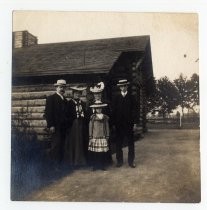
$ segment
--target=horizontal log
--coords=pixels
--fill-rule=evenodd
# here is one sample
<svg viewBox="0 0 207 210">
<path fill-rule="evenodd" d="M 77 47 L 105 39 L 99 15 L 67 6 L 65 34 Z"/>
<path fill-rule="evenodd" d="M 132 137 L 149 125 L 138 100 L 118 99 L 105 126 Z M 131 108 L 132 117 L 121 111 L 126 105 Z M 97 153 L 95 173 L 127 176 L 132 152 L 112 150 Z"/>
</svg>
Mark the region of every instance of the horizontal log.
<svg viewBox="0 0 207 210">
<path fill-rule="evenodd" d="M 19 115 L 20 116 L 25 113 L 29 113 L 27 114 L 34 113 L 43 113 L 45 109 L 45 106 L 37 106 L 35 107 L 12 107 L 12 113 L 18 113 Z"/>
<path fill-rule="evenodd" d="M 37 140 L 42 141 L 51 141 L 51 136 L 45 135 L 40 135 L 42 134 L 38 135 L 37 136 Z"/>
<path fill-rule="evenodd" d="M 40 84 L 38 85 L 28 85 L 14 86 L 13 85 L 12 90 L 13 94 L 15 92 L 30 92 L 47 91 L 56 91 L 56 89 L 54 85 L 55 84 Z M 66 90 L 69 90 L 69 87 L 74 86 L 80 85 L 80 83 L 71 83 L 66 85 Z M 82 86 L 86 86 L 89 84 L 83 83 L 81 83 Z"/>
<path fill-rule="evenodd" d="M 54 91 L 46 91 L 42 92 L 16 92 L 12 93 L 12 100 L 19 100 L 34 99 L 45 99 L 50 95 L 54 94 Z"/>
<path fill-rule="evenodd" d="M 55 91 L 55 89 L 54 85 L 50 84 L 51 85 L 46 85 L 46 84 L 44 85 L 31 85 L 13 86 L 12 89 L 13 94 L 15 92 L 31 92 L 46 91 Z"/>
<path fill-rule="evenodd" d="M 36 99 L 34 100 L 13 100 L 12 103 L 12 107 L 25 107 L 30 106 L 28 107 L 37 106 L 45 106 L 46 100 L 47 99 Z"/>
<path fill-rule="evenodd" d="M 30 120 L 29 123 L 31 127 L 46 127 L 47 125 L 46 120 Z"/>
<path fill-rule="evenodd" d="M 21 117 L 27 119 L 37 120 L 41 120 L 44 119 L 44 113 L 21 113 Z M 12 119 L 14 120 L 19 118 L 20 117 L 18 113 L 12 113 Z"/>
<path fill-rule="evenodd" d="M 32 129 L 32 128 L 37 127 L 46 128 L 47 125 L 46 120 L 30 120 L 26 119 L 22 121 L 17 120 L 13 120 L 13 127 L 21 128 L 22 127 L 26 128 L 28 127 Z M 25 125 L 22 125 L 23 124 Z"/>
<path fill-rule="evenodd" d="M 40 127 L 42 128 L 36 127 L 35 127 L 31 130 L 35 131 L 39 136 L 39 134 L 44 135 L 50 135 L 48 132 L 47 128 L 45 127 Z"/>
<path fill-rule="evenodd" d="M 54 91 L 39 91 L 37 92 L 13 92 L 12 95 L 12 100 L 30 100 L 41 99 L 45 99 L 49 96 L 54 94 L 56 92 Z M 64 96 L 69 99 L 70 98 L 72 97 L 72 90 L 68 90 L 66 91 Z M 85 98 L 86 96 L 86 91 L 83 91 L 83 93 L 82 97 Z"/>
<path fill-rule="evenodd" d="M 46 127 L 15 127 L 15 129 L 16 129 L 21 132 L 24 132 L 28 134 L 35 134 L 40 135 L 38 134 L 45 135 L 49 135 L 49 134 Z M 14 127 L 12 128 L 14 129 Z"/>
</svg>

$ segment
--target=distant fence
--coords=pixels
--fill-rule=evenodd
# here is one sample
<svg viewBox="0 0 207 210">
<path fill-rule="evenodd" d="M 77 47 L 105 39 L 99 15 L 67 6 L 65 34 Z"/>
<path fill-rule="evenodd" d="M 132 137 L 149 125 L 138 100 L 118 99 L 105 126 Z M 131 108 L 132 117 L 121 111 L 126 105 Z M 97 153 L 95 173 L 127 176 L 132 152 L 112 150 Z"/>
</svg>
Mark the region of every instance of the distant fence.
<svg viewBox="0 0 207 210">
<path fill-rule="evenodd" d="M 156 129 L 166 129 L 164 128 L 175 129 L 181 128 L 188 129 L 194 129 L 199 128 L 200 124 L 200 120 L 199 116 L 195 116 L 191 117 L 187 116 L 183 116 L 185 117 L 177 118 L 173 117 L 169 118 L 151 118 L 147 119 L 147 126 L 150 130 L 150 128 Z"/>
</svg>

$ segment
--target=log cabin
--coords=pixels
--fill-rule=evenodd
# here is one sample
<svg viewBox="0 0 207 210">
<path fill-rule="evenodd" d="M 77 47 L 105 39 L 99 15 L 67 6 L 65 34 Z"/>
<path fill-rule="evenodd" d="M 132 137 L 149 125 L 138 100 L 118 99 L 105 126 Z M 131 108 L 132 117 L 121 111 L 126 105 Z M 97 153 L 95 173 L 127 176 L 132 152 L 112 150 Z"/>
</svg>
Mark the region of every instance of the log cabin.
<svg viewBox="0 0 207 210">
<path fill-rule="evenodd" d="M 38 140 L 44 140 L 48 139 L 48 135 L 46 131 L 46 122 L 44 118 L 45 101 L 47 96 L 53 94 L 55 90 L 53 84 L 59 79 L 65 79 L 67 82 L 67 87 L 75 84 L 80 84 L 88 86 L 87 90 L 83 92 L 82 99 L 86 101 L 90 98 L 89 86 L 100 81 L 104 81 L 105 85 L 105 89 L 104 96 L 110 101 L 117 92 L 117 88 L 116 84 L 119 79 L 126 78 L 130 81 L 130 93 L 136 96 L 138 104 L 138 110 L 139 116 L 137 120 L 137 129 L 141 134 L 147 130 L 146 123 L 146 98 L 151 92 L 154 85 L 151 53 L 150 36 L 141 36 L 125 37 L 80 41 L 43 44 L 38 44 L 38 38 L 26 31 L 13 32 L 12 78 L 12 125 L 28 132 L 35 133 Z M 71 93 L 68 87 L 67 90 L 67 97 L 70 98 Z"/>
</svg>

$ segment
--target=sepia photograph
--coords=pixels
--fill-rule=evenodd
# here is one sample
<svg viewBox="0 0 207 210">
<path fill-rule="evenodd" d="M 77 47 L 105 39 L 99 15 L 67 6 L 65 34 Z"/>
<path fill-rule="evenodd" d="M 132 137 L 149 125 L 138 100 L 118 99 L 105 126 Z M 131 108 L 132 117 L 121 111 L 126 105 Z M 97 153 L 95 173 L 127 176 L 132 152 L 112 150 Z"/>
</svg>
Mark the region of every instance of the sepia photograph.
<svg viewBox="0 0 207 210">
<path fill-rule="evenodd" d="M 199 65 L 199 40 L 198 31 L 199 19 L 197 13 L 168 13 L 156 12 L 152 13 L 130 12 L 80 12 L 58 11 L 28 11 L 14 10 L 12 14 L 12 73 L 11 108 L 11 172 L 10 197 L 12 201 L 48 201 L 81 202 L 169 203 L 201 203 L 200 135 Z"/>
</svg>

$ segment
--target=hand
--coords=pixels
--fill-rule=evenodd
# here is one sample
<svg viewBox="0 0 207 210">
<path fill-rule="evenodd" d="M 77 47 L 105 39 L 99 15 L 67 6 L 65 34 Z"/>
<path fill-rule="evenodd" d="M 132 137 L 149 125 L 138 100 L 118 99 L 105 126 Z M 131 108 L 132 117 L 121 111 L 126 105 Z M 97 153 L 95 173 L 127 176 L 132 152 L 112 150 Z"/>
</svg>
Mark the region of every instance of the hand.
<svg viewBox="0 0 207 210">
<path fill-rule="evenodd" d="M 51 133 L 55 133 L 55 127 L 53 126 L 49 128 L 49 132 Z"/>
</svg>

